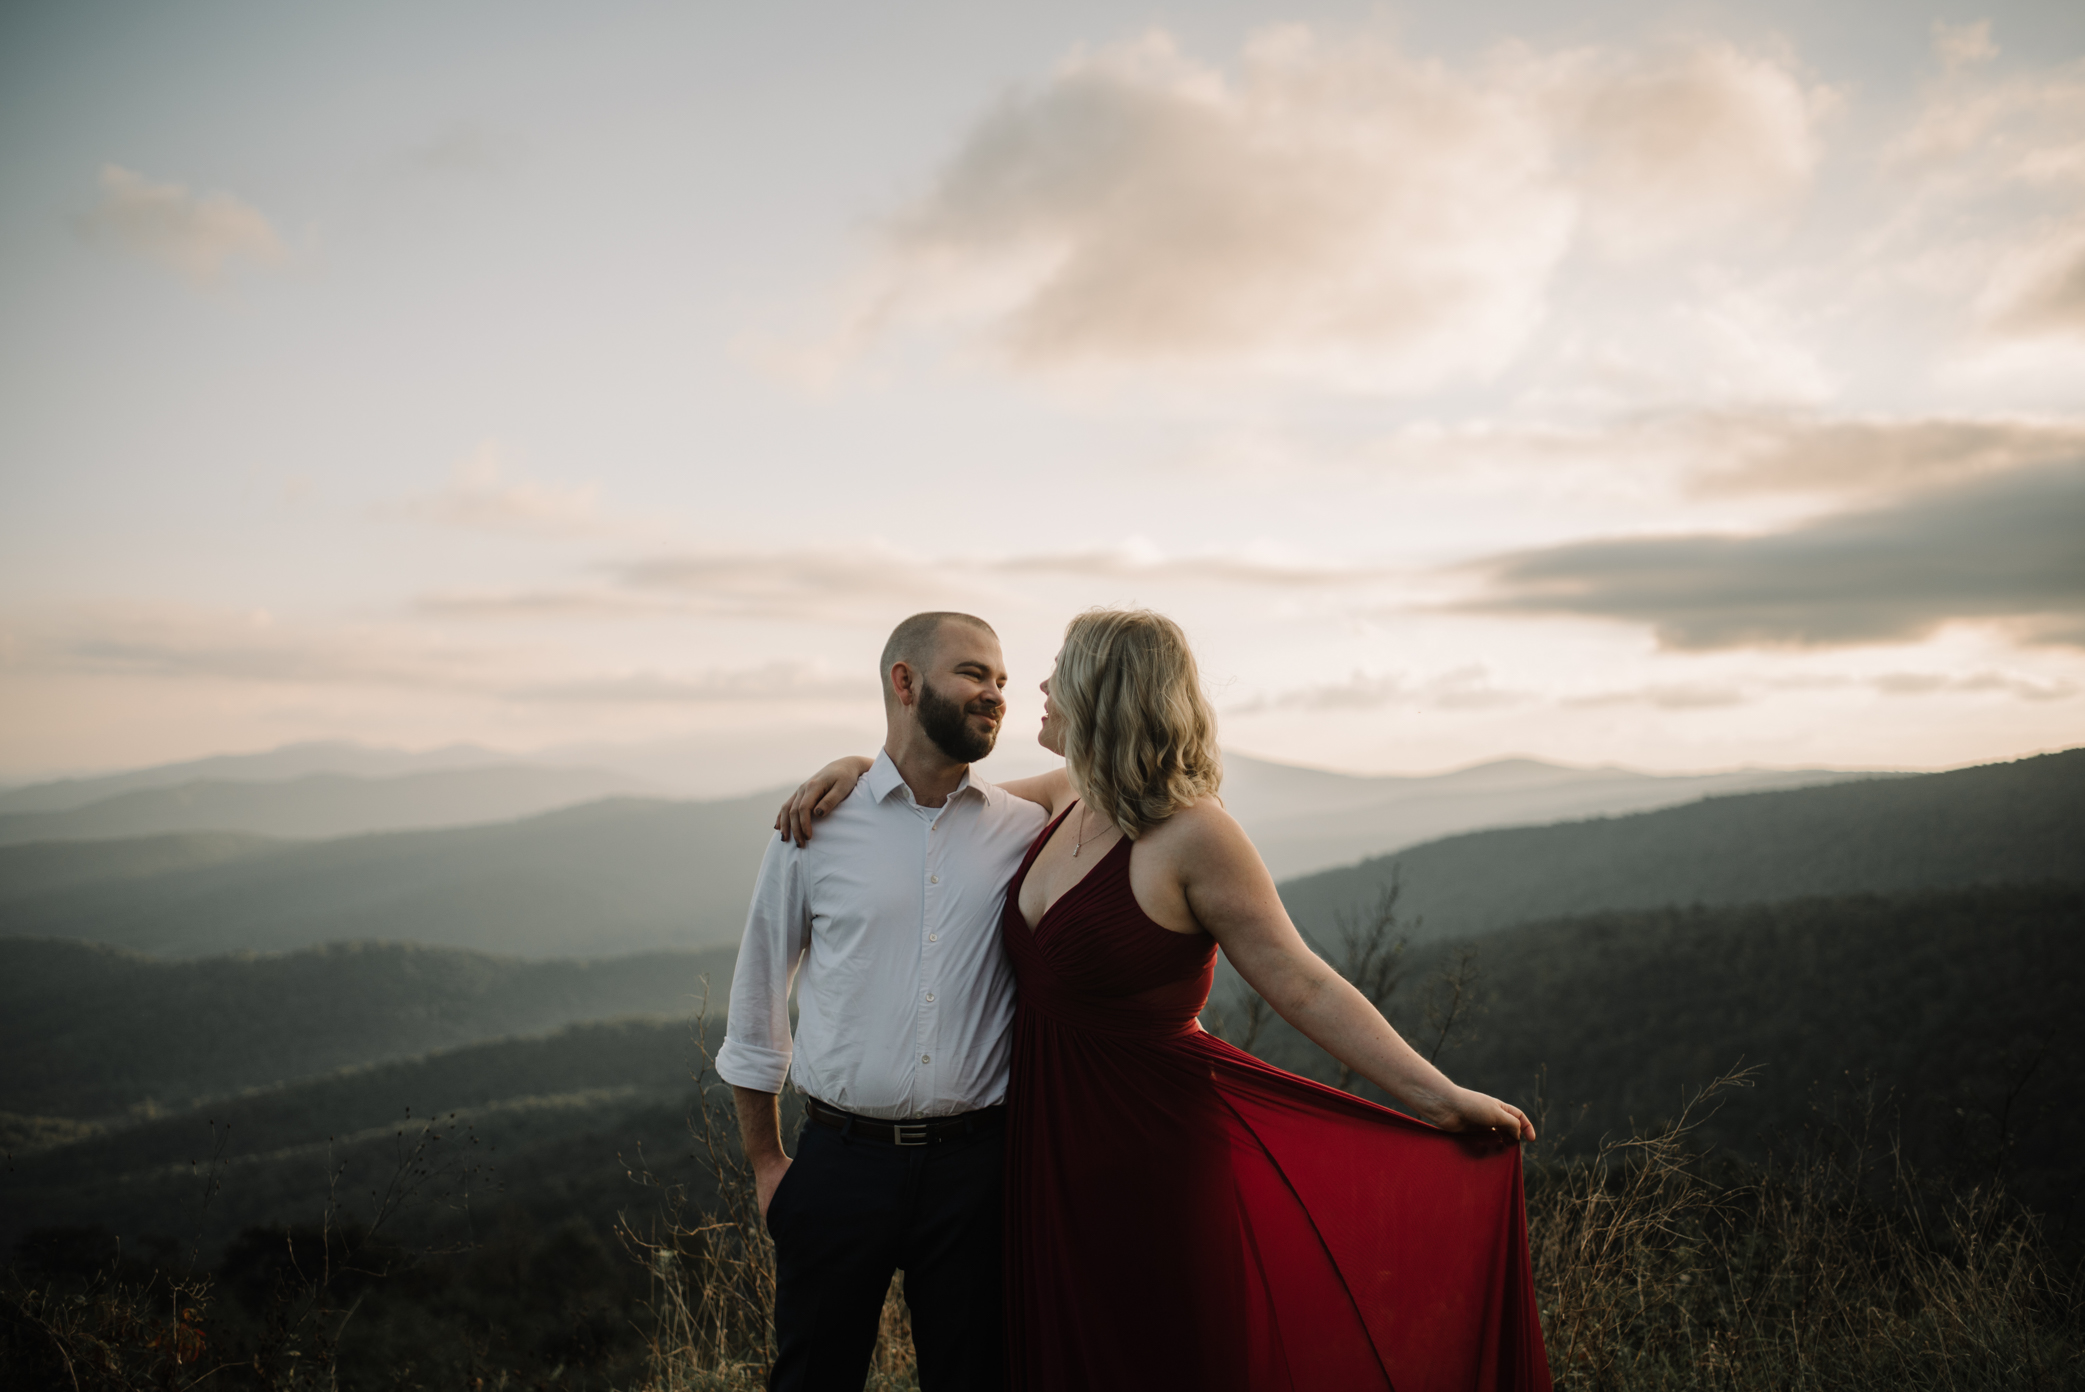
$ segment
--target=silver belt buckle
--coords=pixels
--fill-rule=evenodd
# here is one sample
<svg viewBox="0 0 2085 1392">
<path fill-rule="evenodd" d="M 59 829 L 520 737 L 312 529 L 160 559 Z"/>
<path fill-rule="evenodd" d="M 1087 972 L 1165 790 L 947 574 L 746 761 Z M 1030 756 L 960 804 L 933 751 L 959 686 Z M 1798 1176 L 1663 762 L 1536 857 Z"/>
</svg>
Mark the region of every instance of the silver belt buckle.
<svg viewBox="0 0 2085 1392">
<path fill-rule="evenodd" d="M 928 1143 L 928 1127 L 926 1123 L 893 1123 L 893 1140 L 896 1145 L 905 1146 L 920 1146 Z"/>
</svg>

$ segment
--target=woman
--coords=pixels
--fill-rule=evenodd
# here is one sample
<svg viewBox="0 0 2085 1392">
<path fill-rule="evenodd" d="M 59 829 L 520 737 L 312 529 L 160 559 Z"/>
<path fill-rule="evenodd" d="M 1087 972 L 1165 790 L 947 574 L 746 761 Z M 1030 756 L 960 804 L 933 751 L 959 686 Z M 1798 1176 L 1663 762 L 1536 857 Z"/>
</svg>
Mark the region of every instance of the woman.
<svg viewBox="0 0 2085 1392">
<path fill-rule="evenodd" d="M 1007 1275 L 1011 1386 L 1029 1389 L 1538 1389 L 1550 1386 L 1529 1270 L 1517 1144 L 1535 1133 L 1519 1109 L 1455 1085 L 1417 1054 L 1364 998 L 1302 943 L 1250 841 L 1219 804 L 1215 724 L 1183 633 L 1150 611 L 1091 611 L 1070 623 L 1046 695 L 1041 744 L 1064 757 L 1064 770 L 1004 786 L 1048 809 L 1051 820 L 1007 890 L 1001 934 L 1019 984 L 1009 1101 Z M 1409 1117 L 1267 1065 L 1200 1030 L 1219 946 L 1248 984 L 1303 1034 L 1407 1106 Z M 861 765 L 842 760 L 798 791 L 783 819 L 846 796 Z"/>
</svg>

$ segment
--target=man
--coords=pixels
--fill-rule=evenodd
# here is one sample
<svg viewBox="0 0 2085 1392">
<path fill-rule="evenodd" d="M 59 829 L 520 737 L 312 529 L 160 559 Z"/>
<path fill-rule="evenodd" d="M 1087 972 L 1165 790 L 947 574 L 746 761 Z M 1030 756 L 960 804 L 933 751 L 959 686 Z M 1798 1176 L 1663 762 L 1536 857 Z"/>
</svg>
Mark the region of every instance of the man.
<svg viewBox="0 0 2085 1392">
<path fill-rule="evenodd" d="M 1003 1385 L 1000 1164 L 1014 985 L 998 939 L 1005 887 L 1045 820 L 1041 808 L 969 776 L 969 764 L 991 752 L 1005 712 L 1003 658 L 994 630 L 971 615 L 935 612 L 912 616 L 894 630 L 881 657 L 888 737 L 874 764 L 809 844 L 769 843 L 733 979 L 726 1040 L 717 1057 L 718 1074 L 734 1088 L 744 1149 L 777 1253 L 776 1359 L 770 1389 L 862 1389 L 892 1271 L 903 1269 L 922 1386 L 928 1392 L 991 1390 Z M 807 1120 L 793 1161 L 781 1147 L 778 1095 L 786 1076 L 807 1096 Z M 786 999 L 795 978 L 800 1022 L 791 1040 Z"/>
</svg>

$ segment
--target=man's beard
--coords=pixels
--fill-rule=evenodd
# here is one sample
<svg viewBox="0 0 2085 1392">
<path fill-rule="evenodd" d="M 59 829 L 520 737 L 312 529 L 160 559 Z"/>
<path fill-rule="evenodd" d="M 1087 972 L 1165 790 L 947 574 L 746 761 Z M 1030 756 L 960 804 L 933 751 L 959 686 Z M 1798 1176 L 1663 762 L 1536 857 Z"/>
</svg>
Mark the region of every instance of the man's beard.
<svg viewBox="0 0 2085 1392">
<path fill-rule="evenodd" d="M 936 747 L 953 760 L 964 764 L 981 760 L 991 753 L 996 742 L 997 724 L 981 734 L 968 725 L 966 707 L 939 694 L 930 683 L 922 680 L 918 705 L 918 718 L 923 731 Z"/>
</svg>

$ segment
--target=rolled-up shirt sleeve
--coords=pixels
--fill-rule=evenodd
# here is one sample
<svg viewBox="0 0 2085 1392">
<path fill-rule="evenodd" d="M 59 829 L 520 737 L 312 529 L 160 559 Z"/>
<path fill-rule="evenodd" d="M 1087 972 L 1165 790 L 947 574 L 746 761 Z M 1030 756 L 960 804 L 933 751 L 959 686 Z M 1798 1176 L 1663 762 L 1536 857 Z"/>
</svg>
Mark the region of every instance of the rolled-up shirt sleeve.
<svg viewBox="0 0 2085 1392">
<path fill-rule="evenodd" d="M 787 1078 L 793 1054 L 787 1002 L 792 980 L 809 944 L 811 920 L 803 873 L 804 850 L 778 836 L 769 840 L 752 901 L 732 980 L 725 1040 L 716 1057 L 717 1074 L 727 1084 L 778 1095 Z"/>
</svg>

